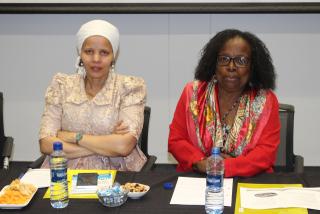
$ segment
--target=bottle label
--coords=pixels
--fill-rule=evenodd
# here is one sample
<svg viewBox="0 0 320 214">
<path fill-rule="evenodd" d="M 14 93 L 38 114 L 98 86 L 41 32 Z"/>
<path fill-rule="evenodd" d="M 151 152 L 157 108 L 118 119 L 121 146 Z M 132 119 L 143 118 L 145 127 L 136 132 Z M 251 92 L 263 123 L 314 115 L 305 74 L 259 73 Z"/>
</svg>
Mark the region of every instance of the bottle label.
<svg viewBox="0 0 320 214">
<path fill-rule="evenodd" d="M 67 170 L 66 168 L 64 169 L 52 169 L 51 172 L 51 181 L 53 182 L 57 182 L 65 180 L 67 180 Z"/>
<path fill-rule="evenodd" d="M 206 183 L 207 181 L 207 185 L 208 187 L 217 188 L 221 188 L 223 185 L 223 174 L 221 175 L 212 175 L 208 174 L 207 176 Z"/>
</svg>

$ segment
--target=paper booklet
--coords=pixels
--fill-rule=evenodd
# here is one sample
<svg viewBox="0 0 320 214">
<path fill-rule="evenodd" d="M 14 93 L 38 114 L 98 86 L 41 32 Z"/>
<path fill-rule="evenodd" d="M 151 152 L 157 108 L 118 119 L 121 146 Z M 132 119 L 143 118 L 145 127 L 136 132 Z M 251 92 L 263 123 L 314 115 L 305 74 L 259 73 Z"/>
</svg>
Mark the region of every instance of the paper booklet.
<svg viewBox="0 0 320 214">
<path fill-rule="evenodd" d="M 103 186 L 112 185 L 115 179 L 116 175 L 116 170 L 72 170 L 68 169 L 67 173 L 68 185 L 69 198 L 86 198 L 84 199 L 93 198 L 98 198 L 97 193 L 96 195 L 97 186 L 101 185 Z M 50 188 L 48 188 L 48 189 L 43 197 L 44 198 L 50 198 Z M 77 178 L 80 173 L 80 179 Z"/>
<path fill-rule="evenodd" d="M 320 210 L 320 188 L 298 188 L 294 187 L 280 188 L 249 188 L 241 187 L 240 190 L 241 206 L 245 208 L 260 209 L 286 208 L 291 207 L 296 207 L 312 209 L 316 210 Z"/>
<path fill-rule="evenodd" d="M 274 189 L 279 188 L 283 190 L 285 189 L 292 188 L 298 189 L 299 188 L 303 189 L 301 184 L 264 184 L 242 183 L 238 183 L 236 197 L 235 211 L 233 212 L 236 214 L 257 214 L 255 213 L 264 214 L 308 214 L 308 210 L 304 208 L 300 208 L 284 207 L 280 208 L 276 206 L 279 201 L 279 199 L 276 200 L 277 202 L 272 202 L 272 198 L 275 196 L 274 192 L 268 191 L 270 188 Z M 265 209 L 251 209 L 254 208 L 258 208 L 259 204 L 259 201 L 254 201 L 248 202 L 251 198 L 245 193 L 247 189 L 252 193 L 256 190 L 259 197 L 255 197 L 261 200 L 261 199 L 266 201 L 262 202 L 263 206 L 266 206 Z M 271 209 L 270 205 L 270 202 L 274 205 Z M 251 206 L 253 202 L 254 206 L 252 207 Z"/>
<path fill-rule="evenodd" d="M 96 193 L 98 187 L 105 188 L 111 187 L 113 182 L 111 173 L 97 174 L 99 173 L 78 173 L 77 175 L 73 175 L 72 177 L 71 194 L 77 194 L 92 193 Z"/>
</svg>

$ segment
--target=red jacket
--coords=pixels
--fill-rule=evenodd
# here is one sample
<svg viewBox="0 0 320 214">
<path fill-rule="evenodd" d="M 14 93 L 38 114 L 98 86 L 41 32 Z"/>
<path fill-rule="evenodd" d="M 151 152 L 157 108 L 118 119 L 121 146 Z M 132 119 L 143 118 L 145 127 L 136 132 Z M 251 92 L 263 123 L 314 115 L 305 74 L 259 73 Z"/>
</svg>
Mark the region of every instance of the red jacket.
<svg viewBox="0 0 320 214">
<path fill-rule="evenodd" d="M 280 142 L 280 132 L 279 105 L 276 96 L 270 91 L 268 91 L 268 98 L 271 103 L 271 114 L 262 132 L 259 140 L 255 147 L 246 153 L 234 158 L 229 158 L 225 159 L 225 177 L 241 176 L 244 177 L 252 176 L 258 173 L 266 171 L 267 172 L 273 172 L 272 168 L 276 159 L 277 149 Z M 207 157 L 205 155 L 200 149 L 191 142 L 187 126 L 187 115 L 190 114 L 189 109 L 188 96 L 190 96 L 189 90 L 191 90 L 192 84 L 188 84 L 185 88 L 178 102 L 172 122 L 170 126 L 170 130 L 168 144 L 168 151 L 174 156 L 178 162 L 177 171 L 192 171 L 192 164 Z"/>
</svg>

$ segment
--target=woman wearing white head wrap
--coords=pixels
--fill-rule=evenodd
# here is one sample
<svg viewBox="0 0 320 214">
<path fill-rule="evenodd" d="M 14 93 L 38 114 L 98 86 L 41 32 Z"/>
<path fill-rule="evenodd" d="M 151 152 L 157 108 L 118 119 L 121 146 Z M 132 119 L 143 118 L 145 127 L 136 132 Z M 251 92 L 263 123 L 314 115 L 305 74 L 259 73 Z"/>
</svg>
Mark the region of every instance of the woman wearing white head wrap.
<svg viewBox="0 0 320 214">
<path fill-rule="evenodd" d="M 60 140 L 63 144 L 63 149 L 69 159 L 67 168 L 76 169 L 113 169 L 125 171 L 139 171 L 146 162 L 146 158 L 137 145 L 137 140 L 143 127 L 143 113 L 146 100 L 146 87 L 143 79 L 114 73 L 113 69 L 119 46 L 119 32 L 117 28 L 108 22 L 101 20 L 93 20 L 82 25 L 77 34 L 77 48 L 78 56 L 76 65 L 78 73 L 70 75 L 58 73 L 54 78 L 46 93 L 46 105 L 42 117 L 39 138 L 41 152 L 45 154 L 51 154 L 53 142 Z M 41 167 L 48 167 L 48 156 Z"/>
<path fill-rule="evenodd" d="M 106 38 L 110 43 L 112 47 L 113 53 L 113 58 L 116 59 L 117 54 L 119 46 L 119 32 L 117 28 L 115 26 L 108 22 L 103 20 L 94 20 L 88 22 L 83 25 L 82 25 L 77 34 L 77 48 L 78 56 L 76 62 L 76 64 L 77 72 L 81 74 L 85 74 L 85 70 L 84 69 L 82 65 L 81 67 L 81 58 L 80 56 L 82 47 L 84 42 L 88 37 L 93 36 L 101 36 Z"/>
</svg>

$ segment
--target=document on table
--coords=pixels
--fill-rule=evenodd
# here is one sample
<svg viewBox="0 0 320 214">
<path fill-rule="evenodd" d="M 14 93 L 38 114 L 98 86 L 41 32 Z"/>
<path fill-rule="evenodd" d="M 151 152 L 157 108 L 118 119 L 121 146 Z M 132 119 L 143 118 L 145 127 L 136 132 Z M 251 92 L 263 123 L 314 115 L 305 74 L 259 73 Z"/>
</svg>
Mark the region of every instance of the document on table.
<svg viewBox="0 0 320 214">
<path fill-rule="evenodd" d="M 182 177 L 178 177 L 178 179 L 171 199 L 170 204 L 191 205 L 204 205 L 205 203 L 206 178 L 202 178 Z M 232 193 L 233 179 L 231 178 L 224 178 L 224 206 L 231 206 L 232 198 Z"/>
<path fill-rule="evenodd" d="M 50 185 L 50 169 L 29 169 L 23 176 L 20 180 L 23 182 L 32 184 L 37 187 L 40 188 L 49 187 Z"/>
<path fill-rule="evenodd" d="M 241 187 L 240 190 L 241 207 L 245 208 L 256 209 L 262 209 L 283 208 L 296 207 L 313 209 L 320 210 L 320 188 L 297 188 L 293 187 L 283 188 L 249 188 Z"/>
</svg>

